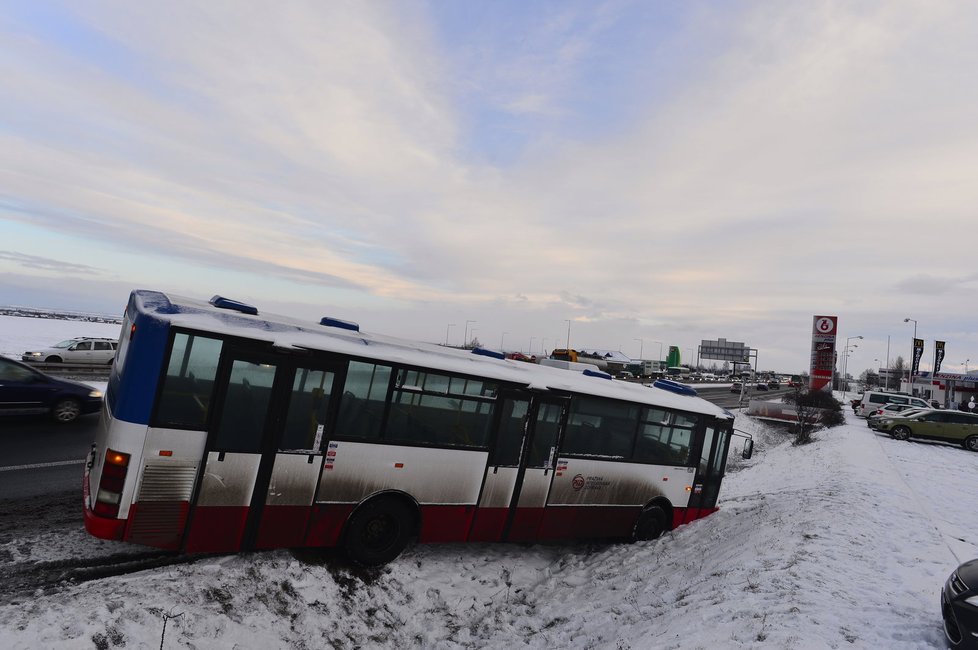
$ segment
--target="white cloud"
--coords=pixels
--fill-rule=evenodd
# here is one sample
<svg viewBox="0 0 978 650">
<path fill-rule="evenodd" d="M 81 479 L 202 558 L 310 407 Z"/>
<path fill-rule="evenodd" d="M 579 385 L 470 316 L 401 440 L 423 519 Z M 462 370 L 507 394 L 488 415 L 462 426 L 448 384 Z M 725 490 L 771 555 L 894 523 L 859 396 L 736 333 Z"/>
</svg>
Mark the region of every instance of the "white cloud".
<svg viewBox="0 0 978 650">
<path fill-rule="evenodd" d="M 54 43 L 6 31 L 0 116 L 19 127 L 0 134 L 0 183 L 8 218 L 89 237 L 94 223 L 122 249 L 158 249 L 163 256 L 382 297 L 398 308 L 420 302 L 491 310 L 502 304 L 514 321 L 522 309 L 559 325 L 566 317 L 605 323 L 626 332 L 652 326 L 660 337 L 751 339 L 805 353 L 806 321 L 814 311 L 887 314 L 899 309 L 903 291 L 920 290 L 933 313 L 960 314 L 977 296 L 973 282 L 942 293 L 921 278 L 957 277 L 974 248 L 978 130 L 973 119 L 978 90 L 968 79 L 978 63 L 978 49 L 969 31 L 976 10 L 961 4 L 886 3 L 862 5 L 829 2 L 816 5 L 691 6 L 683 29 L 653 43 L 622 66 L 664 65 L 660 57 L 702 55 L 676 63 L 686 75 L 667 97 L 631 90 L 629 120 L 604 130 L 566 132 L 563 118 L 585 108 L 573 102 L 596 79 L 584 77 L 587 58 L 615 47 L 613 26 L 636 9 L 628 4 L 569 9 L 525 30 L 535 38 L 515 51 L 493 51 L 500 35 L 488 32 L 466 51 L 442 51 L 424 7 L 406 4 L 166 5 L 90 6 L 77 15 L 130 55 L 139 79 Z M 481 129 L 477 110 L 489 108 L 542 119 L 540 132 L 526 131 L 525 155 L 508 165 L 488 165 L 466 148 L 467 133 Z M 469 63 L 481 107 L 458 102 L 459 74 Z M 74 263 L 112 264 L 80 254 Z"/>
</svg>

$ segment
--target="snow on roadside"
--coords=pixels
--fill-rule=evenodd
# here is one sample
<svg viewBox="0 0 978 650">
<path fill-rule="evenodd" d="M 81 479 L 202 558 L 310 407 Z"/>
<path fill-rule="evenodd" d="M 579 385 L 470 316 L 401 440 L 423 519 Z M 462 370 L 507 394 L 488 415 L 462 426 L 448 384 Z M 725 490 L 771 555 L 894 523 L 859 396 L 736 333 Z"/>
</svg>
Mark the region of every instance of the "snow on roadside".
<svg viewBox="0 0 978 650">
<path fill-rule="evenodd" d="M 121 325 L 108 323 L 96 323 L 84 321 L 72 321 L 50 318 L 31 318 L 18 316 L 0 315 L 0 355 L 20 360 L 22 352 L 29 350 L 49 347 L 65 339 L 85 336 L 118 339 Z"/>
<path fill-rule="evenodd" d="M 167 623 L 165 648 L 241 647 L 519 647 L 632 648 L 944 648 L 937 595 L 944 579 L 964 556 L 974 555 L 978 515 L 972 507 L 978 455 L 947 446 L 897 442 L 875 434 L 851 414 L 849 424 L 819 434 L 815 444 L 797 448 L 770 427 L 740 415 L 737 426 L 757 434 L 755 458 L 734 463 L 723 488 L 721 512 L 648 543 L 553 545 L 431 545 L 414 547 L 385 569 L 367 572 L 311 553 L 280 551 L 221 557 L 85 583 L 0 606 L 0 645 L 6 648 L 73 648 L 93 642 L 97 648 L 159 646 L 163 613 L 181 614 Z"/>
</svg>

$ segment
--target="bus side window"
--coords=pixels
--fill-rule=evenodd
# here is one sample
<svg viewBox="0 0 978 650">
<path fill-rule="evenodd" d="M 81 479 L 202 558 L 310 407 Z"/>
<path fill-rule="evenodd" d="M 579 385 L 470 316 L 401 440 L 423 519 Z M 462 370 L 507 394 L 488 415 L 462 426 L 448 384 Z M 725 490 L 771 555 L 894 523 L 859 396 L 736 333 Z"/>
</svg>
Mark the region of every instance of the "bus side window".
<svg viewBox="0 0 978 650">
<path fill-rule="evenodd" d="M 631 452 L 638 419 L 638 410 L 635 406 L 616 401 L 598 398 L 580 398 L 574 397 L 572 401 L 562 452 L 569 454 L 618 458 L 627 458 Z"/>
<path fill-rule="evenodd" d="M 317 437 L 321 440 L 326 421 L 334 377 L 332 373 L 321 370 L 300 368 L 295 375 L 286 418 L 285 429 L 280 446 L 281 450 L 301 450 L 318 451 L 316 443 Z"/>
<path fill-rule="evenodd" d="M 336 436 L 370 440 L 379 438 L 383 416 L 391 374 L 391 367 L 355 361 L 350 361 L 340 406 Z"/>
<path fill-rule="evenodd" d="M 696 425 L 696 419 L 686 414 L 669 412 L 648 407 L 643 414 L 633 459 L 640 462 L 683 466 L 688 464 L 689 460 L 693 429 Z"/>
<path fill-rule="evenodd" d="M 485 447 L 488 439 L 494 397 L 496 390 L 495 385 L 478 380 L 470 380 L 431 372 L 400 369 L 398 373 L 384 438 L 391 441 L 446 446 Z"/>
<path fill-rule="evenodd" d="M 158 426 L 171 426 L 204 431 L 214 387 L 214 382 L 222 347 L 220 340 L 194 335 L 179 333 L 175 335 L 155 419 Z"/>
</svg>

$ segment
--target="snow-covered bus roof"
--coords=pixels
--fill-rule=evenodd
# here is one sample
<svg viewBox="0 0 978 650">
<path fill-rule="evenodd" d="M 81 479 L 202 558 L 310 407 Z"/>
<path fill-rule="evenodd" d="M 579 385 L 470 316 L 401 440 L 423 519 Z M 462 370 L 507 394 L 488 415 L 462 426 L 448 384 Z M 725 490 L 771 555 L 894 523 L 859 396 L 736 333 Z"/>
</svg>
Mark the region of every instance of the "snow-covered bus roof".
<svg viewBox="0 0 978 650">
<path fill-rule="evenodd" d="M 680 394 L 659 388 L 589 376 L 579 372 L 508 359 L 501 359 L 443 346 L 304 321 L 285 316 L 259 312 L 254 315 L 231 309 L 219 308 L 205 301 L 148 290 L 133 291 L 139 311 L 183 328 L 267 342 L 280 349 L 312 350 L 485 378 L 541 390 L 560 391 L 597 396 L 698 413 L 724 419 L 734 418 L 729 412 L 697 396 Z"/>
</svg>

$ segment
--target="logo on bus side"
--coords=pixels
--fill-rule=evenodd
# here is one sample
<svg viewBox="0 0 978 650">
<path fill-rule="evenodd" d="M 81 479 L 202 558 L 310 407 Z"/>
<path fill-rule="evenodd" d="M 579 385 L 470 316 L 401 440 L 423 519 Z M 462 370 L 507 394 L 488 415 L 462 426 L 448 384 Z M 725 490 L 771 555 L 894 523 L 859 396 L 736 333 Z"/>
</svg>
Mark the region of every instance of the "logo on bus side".
<svg viewBox="0 0 978 650">
<path fill-rule="evenodd" d="M 584 487 L 585 483 L 585 477 L 581 474 L 576 474 L 572 480 L 572 487 L 575 491 L 579 491 Z"/>
</svg>

